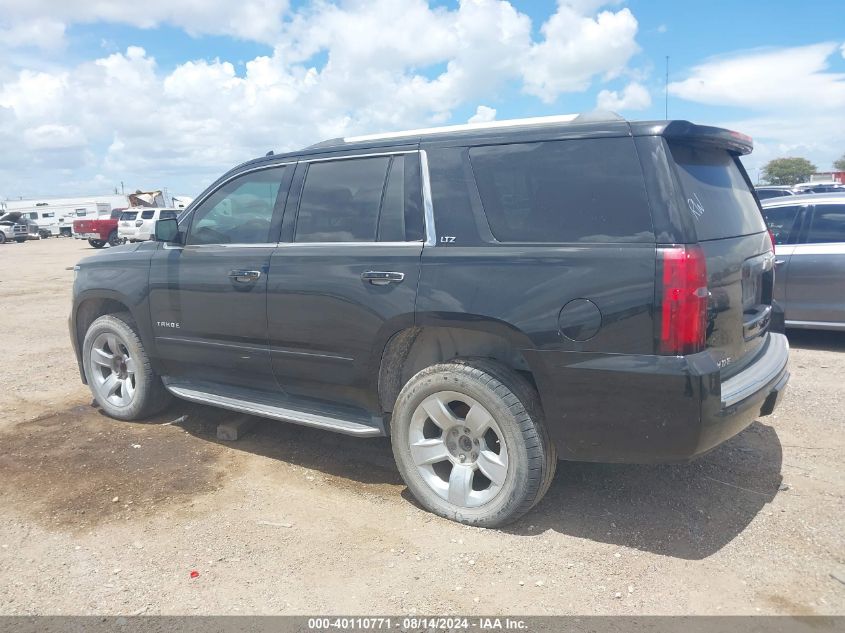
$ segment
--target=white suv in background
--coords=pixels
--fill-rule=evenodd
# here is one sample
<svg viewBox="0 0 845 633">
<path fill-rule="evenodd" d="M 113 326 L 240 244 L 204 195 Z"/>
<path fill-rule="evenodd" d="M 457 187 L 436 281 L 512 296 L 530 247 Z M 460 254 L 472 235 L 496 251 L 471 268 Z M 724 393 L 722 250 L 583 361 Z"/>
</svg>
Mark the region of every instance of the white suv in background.
<svg viewBox="0 0 845 633">
<path fill-rule="evenodd" d="M 155 224 L 158 219 L 177 218 L 179 210 L 170 208 L 137 208 L 124 211 L 120 216 L 118 224 L 118 239 L 131 242 L 150 240 L 155 232 Z"/>
</svg>

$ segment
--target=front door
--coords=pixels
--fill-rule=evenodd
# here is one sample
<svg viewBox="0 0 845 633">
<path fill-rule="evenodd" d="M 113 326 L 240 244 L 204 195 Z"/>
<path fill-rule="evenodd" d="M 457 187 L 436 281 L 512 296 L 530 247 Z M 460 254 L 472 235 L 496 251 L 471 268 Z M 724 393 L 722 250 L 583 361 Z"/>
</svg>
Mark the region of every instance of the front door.
<svg viewBox="0 0 845 633">
<path fill-rule="evenodd" d="M 302 162 L 297 169 L 286 214 L 282 242 L 271 258 L 268 288 L 268 316 L 272 363 L 279 385 L 291 395 L 343 402 L 373 410 L 377 406 L 376 389 L 381 351 L 393 332 L 412 326 L 424 233 L 418 152 L 387 155 Z"/>
<path fill-rule="evenodd" d="M 274 388 L 267 337 L 266 294 L 270 257 L 276 246 L 284 201 L 293 167 L 280 166 L 245 173 L 227 181 L 198 204 L 180 224 L 185 224 L 183 246 L 161 245 L 152 260 L 150 279 L 150 311 L 156 346 L 170 377 L 193 381 L 206 381 L 258 388 Z"/>
</svg>

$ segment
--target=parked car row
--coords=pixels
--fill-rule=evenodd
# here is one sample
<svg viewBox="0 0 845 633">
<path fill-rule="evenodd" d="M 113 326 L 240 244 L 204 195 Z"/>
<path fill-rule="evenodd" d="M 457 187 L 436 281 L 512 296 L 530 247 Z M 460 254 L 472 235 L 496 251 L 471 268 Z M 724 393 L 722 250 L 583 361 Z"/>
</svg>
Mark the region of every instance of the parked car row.
<svg viewBox="0 0 845 633">
<path fill-rule="evenodd" d="M 757 186 L 755 189 L 758 197 L 761 201 L 767 199 L 818 193 L 845 193 L 845 184 L 830 181 L 832 182 L 817 182 L 803 183 L 792 186 L 772 185 Z"/>
<path fill-rule="evenodd" d="M 73 236 L 78 239 L 86 239 L 93 248 L 102 248 L 107 244 L 113 246 L 127 242 L 136 242 L 152 239 L 154 232 L 155 222 L 162 218 L 176 218 L 180 210 L 169 208 L 159 208 L 135 207 L 114 209 L 107 213 L 101 213 L 97 217 L 77 219 L 73 224 Z"/>
</svg>

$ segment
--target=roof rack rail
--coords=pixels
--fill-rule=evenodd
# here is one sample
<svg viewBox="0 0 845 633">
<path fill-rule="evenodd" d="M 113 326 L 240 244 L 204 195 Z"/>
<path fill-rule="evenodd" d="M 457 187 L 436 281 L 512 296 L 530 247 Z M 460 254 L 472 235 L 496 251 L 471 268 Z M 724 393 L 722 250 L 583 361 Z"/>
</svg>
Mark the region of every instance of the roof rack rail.
<svg viewBox="0 0 845 633">
<path fill-rule="evenodd" d="M 338 142 L 353 143 L 358 142 L 430 135 L 465 131 L 553 124 L 558 123 L 569 123 L 617 120 L 625 120 L 617 114 L 612 112 L 597 111 L 588 113 L 557 115 L 547 116 L 462 124 L 364 135 L 346 137 L 329 141 L 325 141 L 309 147 L 317 147 Z"/>
</svg>

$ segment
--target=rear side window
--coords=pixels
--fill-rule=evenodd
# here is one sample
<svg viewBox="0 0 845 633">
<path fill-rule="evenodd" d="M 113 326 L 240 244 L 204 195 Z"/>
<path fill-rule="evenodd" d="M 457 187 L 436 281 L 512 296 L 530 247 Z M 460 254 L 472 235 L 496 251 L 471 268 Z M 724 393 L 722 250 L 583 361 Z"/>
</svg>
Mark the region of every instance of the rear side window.
<svg viewBox="0 0 845 633">
<path fill-rule="evenodd" d="M 111 213 L 110 218 L 113 219 L 119 219 L 121 215 L 121 211 L 117 210 L 113 210 Z"/>
<path fill-rule="evenodd" d="M 159 219 L 176 219 L 178 214 L 174 211 L 161 211 L 160 214 Z"/>
<path fill-rule="evenodd" d="M 309 165 L 301 197 L 295 232 L 295 242 L 371 242 L 376 241 L 379 211 L 385 186 L 390 157 L 375 157 L 321 162 L 315 162 Z"/>
<path fill-rule="evenodd" d="M 484 210 L 493 236 L 501 242 L 654 242 L 654 234 L 640 166 L 632 140 L 628 138 L 571 140 L 479 147 L 470 149 L 470 159 Z"/>
<path fill-rule="evenodd" d="M 759 233 L 766 229 L 760 210 L 737 159 L 724 150 L 698 147 L 684 144 L 669 144 L 688 211 L 694 220 L 698 240 L 703 241 Z"/>
<path fill-rule="evenodd" d="M 807 243 L 826 243 L 845 242 L 845 204 L 831 204 L 827 205 L 816 205 L 812 223 L 808 233 Z"/>
<path fill-rule="evenodd" d="M 141 212 L 141 219 L 151 219 L 155 216 L 155 211 L 153 210 L 146 210 Z"/>
<path fill-rule="evenodd" d="M 769 229 L 773 234 L 776 244 L 786 244 L 789 239 L 792 232 L 801 207 L 796 205 L 785 206 L 766 208 L 762 209 L 765 221 Z"/>
</svg>

